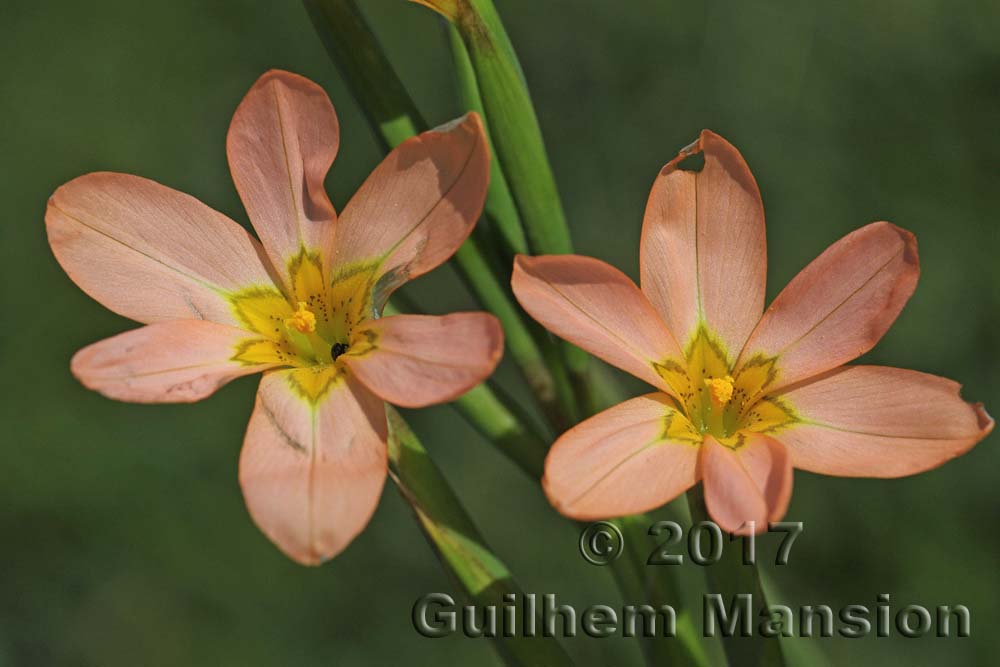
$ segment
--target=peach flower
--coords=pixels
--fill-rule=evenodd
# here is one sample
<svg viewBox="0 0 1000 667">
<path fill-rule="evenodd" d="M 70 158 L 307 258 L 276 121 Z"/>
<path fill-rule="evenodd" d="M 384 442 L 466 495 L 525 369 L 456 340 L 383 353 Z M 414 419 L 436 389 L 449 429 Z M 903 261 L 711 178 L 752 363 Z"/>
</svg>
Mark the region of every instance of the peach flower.
<svg viewBox="0 0 1000 667">
<path fill-rule="evenodd" d="M 843 365 L 871 349 L 889 328 L 914 290 L 919 270 L 916 243 L 912 234 L 886 222 L 875 222 L 841 238 L 798 274 L 765 311 L 766 249 L 764 215 L 758 187 L 740 153 L 720 136 L 707 131 L 662 169 L 652 189 L 644 217 L 640 255 L 641 290 L 619 270 L 599 260 L 580 256 L 518 256 L 511 284 L 523 308 L 550 331 L 652 385 L 657 391 L 621 403 L 577 425 L 557 439 L 546 460 L 543 487 L 554 506 L 565 515 L 584 520 L 635 514 L 663 505 L 703 479 L 706 505 L 713 519 L 728 532 L 759 531 L 784 515 L 791 495 L 793 467 L 829 475 L 892 478 L 929 470 L 969 450 L 994 427 L 983 407 L 962 401 L 957 382 L 918 372 L 887 367 Z M 705 158 L 700 172 L 679 169 L 681 160 L 700 152 Z"/>
<path fill-rule="evenodd" d="M 329 98 L 317 84 L 289 72 L 269 71 L 254 84 L 234 114 L 225 145 L 233 179 L 260 242 L 233 221 L 189 196 L 135 175 L 91 173 L 61 186 L 49 200 L 46 223 L 50 245 L 59 263 L 78 286 L 110 310 L 146 325 L 84 348 L 73 357 L 71 371 L 87 387 L 116 400 L 148 403 L 198 401 L 236 377 L 263 372 L 239 461 L 239 477 L 249 512 L 262 531 L 286 554 L 302 564 L 316 564 L 339 553 L 365 527 L 377 505 L 387 472 L 387 427 L 383 401 L 411 408 L 452 400 L 491 374 L 502 352 L 502 332 L 496 319 L 487 313 L 461 313 L 438 317 L 414 315 L 379 316 L 390 294 L 399 285 L 442 264 L 467 237 L 480 214 L 486 194 L 489 156 L 481 121 L 473 114 L 404 142 L 373 171 L 338 218 L 323 186 L 339 146 L 339 124 Z"/>
</svg>

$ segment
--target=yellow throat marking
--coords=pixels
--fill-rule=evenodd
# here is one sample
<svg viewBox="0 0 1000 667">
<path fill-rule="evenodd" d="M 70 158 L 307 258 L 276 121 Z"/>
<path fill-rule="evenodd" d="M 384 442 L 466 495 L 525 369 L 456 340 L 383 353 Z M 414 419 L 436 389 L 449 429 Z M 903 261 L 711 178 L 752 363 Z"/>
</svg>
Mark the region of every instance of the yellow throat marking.
<svg viewBox="0 0 1000 667">
<path fill-rule="evenodd" d="M 697 441 L 709 434 L 724 446 L 740 447 L 747 435 L 753 433 L 774 433 L 801 420 L 794 408 L 784 397 L 768 395 L 767 389 L 776 376 L 777 359 L 757 354 L 737 365 L 729 360 L 725 347 L 711 330 L 701 323 L 685 347 L 683 359 L 667 359 L 654 363 L 654 367 L 676 396 L 676 414 L 671 415 L 672 438 L 684 440 L 679 425 L 682 421 Z"/>
<path fill-rule="evenodd" d="M 379 316 L 374 303 L 380 278 L 378 263 L 367 262 L 340 268 L 332 278 L 327 278 L 318 252 L 303 248 L 287 262 L 291 281 L 289 294 L 272 285 L 250 285 L 227 294 L 235 317 L 248 334 L 234 346 L 233 361 L 248 365 L 260 364 L 291 369 L 288 375 L 290 386 L 304 400 L 315 403 L 343 378 L 345 362 L 340 358 L 347 354 L 355 358 L 369 353 L 377 347 L 377 334 L 364 325 Z"/>
</svg>

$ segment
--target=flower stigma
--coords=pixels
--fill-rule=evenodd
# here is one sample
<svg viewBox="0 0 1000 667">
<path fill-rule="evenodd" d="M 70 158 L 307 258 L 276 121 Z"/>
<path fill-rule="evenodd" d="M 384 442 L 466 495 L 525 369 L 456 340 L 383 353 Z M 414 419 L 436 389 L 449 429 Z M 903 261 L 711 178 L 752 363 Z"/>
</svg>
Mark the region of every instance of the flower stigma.
<svg viewBox="0 0 1000 667">
<path fill-rule="evenodd" d="M 728 374 L 723 378 L 709 378 L 704 380 L 705 385 L 709 390 L 710 397 L 713 405 L 717 407 L 724 407 L 732 398 L 734 390 L 734 378 Z"/>
<path fill-rule="evenodd" d="M 316 316 L 307 306 L 305 302 L 299 300 L 297 310 L 293 313 L 291 317 L 285 319 L 284 323 L 287 327 L 292 328 L 303 334 L 314 333 L 316 330 Z"/>
</svg>

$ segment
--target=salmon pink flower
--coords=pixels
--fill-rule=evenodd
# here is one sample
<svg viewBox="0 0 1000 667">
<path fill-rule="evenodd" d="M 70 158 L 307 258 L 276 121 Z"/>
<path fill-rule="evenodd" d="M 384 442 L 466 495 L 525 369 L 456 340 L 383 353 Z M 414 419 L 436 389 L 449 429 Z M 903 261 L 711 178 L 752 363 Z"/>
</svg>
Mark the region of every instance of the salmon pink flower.
<svg viewBox="0 0 1000 667">
<path fill-rule="evenodd" d="M 299 563 L 316 564 L 339 553 L 366 526 L 377 504 L 387 472 L 387 427 L 383 401 L 410 408 L 451 400 L 489 376 L 502 352 L 502 332 L 496 319 L 487 313 L 461 313 L 438 317 L 414 315 L 379 316 L 394 288 L 444 262 L 467 237 L 480 213 L 486 194 L 489 156 L 481 121 L 473 114 L 404 142 L 374 170 L 337 219 L 323 182 L 338 150 L 339 126 L 331 101 L 317 84 L 288 72 L 270 71 L 255 83 L 235 112 L 225 143 L 232 177 L 260 242 L 231 220 L 193 198 L 149 180 L 125 174 L 93 173 L 62 185 L 51 198 L 45 215 L 49 241 L 57 260 L 75 283 L 106 308 L 147 325 L 86 347 L 74 356 L 70 368 L 84 385 L 113 399 L 138 402 L 188 402 L 201 400 L 235 377 L 263 372 L 239 462 L 239 478 L 248 508 L 257 525 L 284 552 Z"/>
<path fill-rule="evenodd" d="M 969 450 L 990 431 L 994 423 L 981 406 L 964 403 L 955 382 L 915 371 L 873 366 L 843 366 L 872 348 L 891 325 L 914 290 L 919 270 L 916 243 L 912 234 L 884 221 L 870 224 L 837 241 L 795 277 L 764 313 L 766 258 L 764 213 L 757 185 L 739 152 L 719 136 L 705 130 L 696 142 L 663 168 L 652 188 L 644 219 L 640 255 L 641 290 L 619 270 L 598 260 L 580 256 L 517 257 L 512 288 L 525 309 L 551 331 L 654 386 L 657 391 L 617 405 L 577 425 L 559 438 L 546 458 L 544 486 L 549 499 L 563 514 L 583 520 L 635 514 L 662 505 L 703 479 L 707 510 L 729 532 L 759 531 L 784 515 L 790 498 L 793 467 L 830 475 L 892 478 L 927 471 Z M 705 163 L 699 173 L 679 168 L 680 161 L 701 152 Z"/>
</svg>

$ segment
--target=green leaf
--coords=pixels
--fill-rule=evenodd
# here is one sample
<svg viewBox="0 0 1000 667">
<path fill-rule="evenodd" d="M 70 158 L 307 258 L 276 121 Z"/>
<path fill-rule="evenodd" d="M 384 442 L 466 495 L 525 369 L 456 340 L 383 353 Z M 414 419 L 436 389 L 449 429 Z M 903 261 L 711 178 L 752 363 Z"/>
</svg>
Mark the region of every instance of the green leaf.
<svg viewBox="0 0 1000 667">
<path fill-rule="evenodd" d="M 487 545 L 458 499 L 411 429 L 393 408 L 386 407 L 390 430 L 389 453 L 391 477 L 412 509 L 429 542 L 450 574 L 461 587 L 472 604 L 479 606 L 494 605 L 501 609 L 505 601 L 523 600 L 523 592 L 503 563 Z M 539 636 L 526 638 L 521 632 L 509 638 L 499 631 L 492 641 L 508 665 L 540 665 L 556 667 L 573 664 L 556 639 Z M 540 613 L 536 613 L 536 627 L 543 627 Z"/>
</svg>

